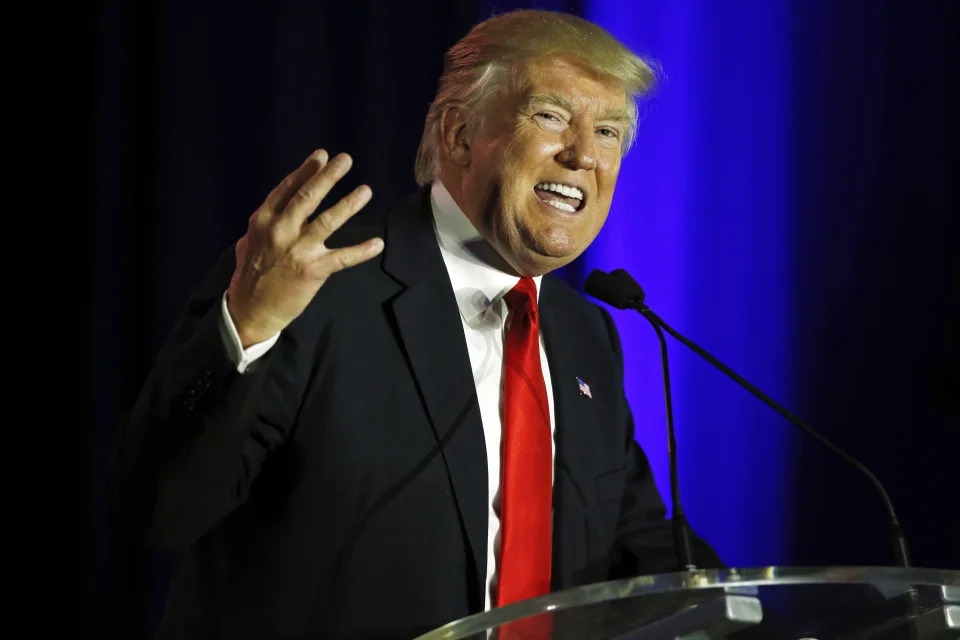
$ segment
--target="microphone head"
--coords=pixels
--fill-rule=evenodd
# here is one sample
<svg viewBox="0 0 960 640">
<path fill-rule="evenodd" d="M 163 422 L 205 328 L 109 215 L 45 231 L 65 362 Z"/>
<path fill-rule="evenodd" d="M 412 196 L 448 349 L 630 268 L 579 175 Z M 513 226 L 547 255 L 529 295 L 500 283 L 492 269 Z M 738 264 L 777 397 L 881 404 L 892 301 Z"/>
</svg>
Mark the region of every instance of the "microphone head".
<svg viewBox="0 0 960 640">
<path fill-rule="evenodd" d="M 595 269 L 588 276 L 585 282 L 584 289 L 586 293 L 618 309 L 640 309 L 644 308 L 645 293 L 638 283 L 624 269 L 617 269 L 609 273 Z"/>
</svg>

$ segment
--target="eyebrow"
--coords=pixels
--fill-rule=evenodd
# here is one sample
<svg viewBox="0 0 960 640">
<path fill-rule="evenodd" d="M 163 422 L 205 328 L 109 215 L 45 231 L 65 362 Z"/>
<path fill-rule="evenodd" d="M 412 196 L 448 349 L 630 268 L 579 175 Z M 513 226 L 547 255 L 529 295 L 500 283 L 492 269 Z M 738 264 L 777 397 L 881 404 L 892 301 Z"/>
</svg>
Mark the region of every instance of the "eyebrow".
<svg viewBox="0 0 960 640">
<path fill-rule="evenodd" d="M 571 100 L 563 94 L 555 92 L 547 92 L 531 95 L 527 101 L 528 108 L 534 108 L 548 104 L 552 104 L 564 109 L 572 113 L 576 111 Z M 600 119 L 602 121 L 613 121 L 625 124 L 629 124 L 632 119 L 629 113 L 626 109 L 619 107 L 613 107 L 605 111 Z"/>
</svg>

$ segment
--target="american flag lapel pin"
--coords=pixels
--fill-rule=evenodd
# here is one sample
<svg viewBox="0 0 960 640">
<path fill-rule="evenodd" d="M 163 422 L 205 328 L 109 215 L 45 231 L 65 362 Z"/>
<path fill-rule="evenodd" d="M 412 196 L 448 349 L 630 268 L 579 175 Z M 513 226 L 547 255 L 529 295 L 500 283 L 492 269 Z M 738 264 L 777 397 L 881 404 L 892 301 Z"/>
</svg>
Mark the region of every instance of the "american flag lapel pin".
<svg viewBox="0 0 960 640">
<path fill-rule="evenodd" d="M 578 384 L 579 390 L 581 395 L 584 395 L 592 399 L 591 391 L 589 385 L 583 380 L 578 377 L 576 379 Z"/>
</svg>

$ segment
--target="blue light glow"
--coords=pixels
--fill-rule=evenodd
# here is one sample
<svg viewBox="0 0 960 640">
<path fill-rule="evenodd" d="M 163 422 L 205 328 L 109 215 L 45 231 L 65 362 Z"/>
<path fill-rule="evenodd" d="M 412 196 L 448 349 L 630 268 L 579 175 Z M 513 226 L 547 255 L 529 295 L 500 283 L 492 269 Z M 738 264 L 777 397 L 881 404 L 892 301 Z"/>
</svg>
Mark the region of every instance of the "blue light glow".
<svg viewBox="0 0 960 640">
<path fill-rule="evenodd" d="M 634 149 L 624 161 L 611 214 L 605 228 L 585 256 L 585 269 L 626 267 L 645 288 L 648 302 L 663 318 L 780 401 L 790 404 L 790 210 L 790 41 L 787 0 L 760 0 L 726 3 L 685 0 L 595 0 L 585 4 L 585 18 L 602 25 L 636 52 L 653 56 L 665 74 L 654 96 L 642 107 L 643 117 Z M 754 566 L 786 562 L 790 548 L 789 425 L 675 341 L 670 348 L 683 504 L 692 524 L 732 566 Z M 638 316 L 615 311 L 627 361 L 627 391 L 636 420 L 637 438 L 649 455 L 662 495 L 669 497 L 665 428 L 658 345 L 651 327 Z"/>
</svg>

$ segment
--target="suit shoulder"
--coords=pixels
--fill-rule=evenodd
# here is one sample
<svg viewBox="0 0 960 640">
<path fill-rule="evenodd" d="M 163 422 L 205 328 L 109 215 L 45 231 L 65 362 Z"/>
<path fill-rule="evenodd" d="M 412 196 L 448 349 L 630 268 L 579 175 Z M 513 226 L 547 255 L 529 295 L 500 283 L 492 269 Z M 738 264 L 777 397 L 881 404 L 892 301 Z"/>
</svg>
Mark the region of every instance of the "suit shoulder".
<svg viewBox="0 0 960 640">
<path fill-rule="evenodd" d="M 543 291 L 542 295 L 546 294 L 550 304 L 561 306 L 582 316 L 590 322 L 607 322 L 610 316 L 608 312 L 602 307 L 589 300 L 584 293 L 580 292 L 558 276 L 551 274 L 546 274 L 543 279 Z"/>
<path fill-rule="evenodd" d="M 331 235 L 325 244 L 330 248 L 341 248 L 359 244 L 375 237 L 385 238 L 387 231 L 387 220 L 391 218 L 410 218 L 419 216 L 426 204 L 429 192 L 425 188 L 416 192 L 408 194 L 393 201 L 391 205 L 385 209 L 377 210 L 364 210 Z"/>
<path fill-rule="evenodd" d="M 333 249 L 343 248 L 359 244 L 376 237 L 384 238 L 384 224 L 374 221 L 363 220 L 352 224 L 349 223 L 332 234 L 325 243 L 328 248 Z"/>
<path fill-rule="evenodd" d="M 603 307 L 589 300 L 584 294 L 553 274 L 544 275 L 541 295 L 542 305 L 552 311 L 543 311 L 564 315 L 564 324 L 576 327 L 582 339 L 602 340 L 619 354 L 620 342 L 616 326 L 610 313 Z"/>
</svg>

